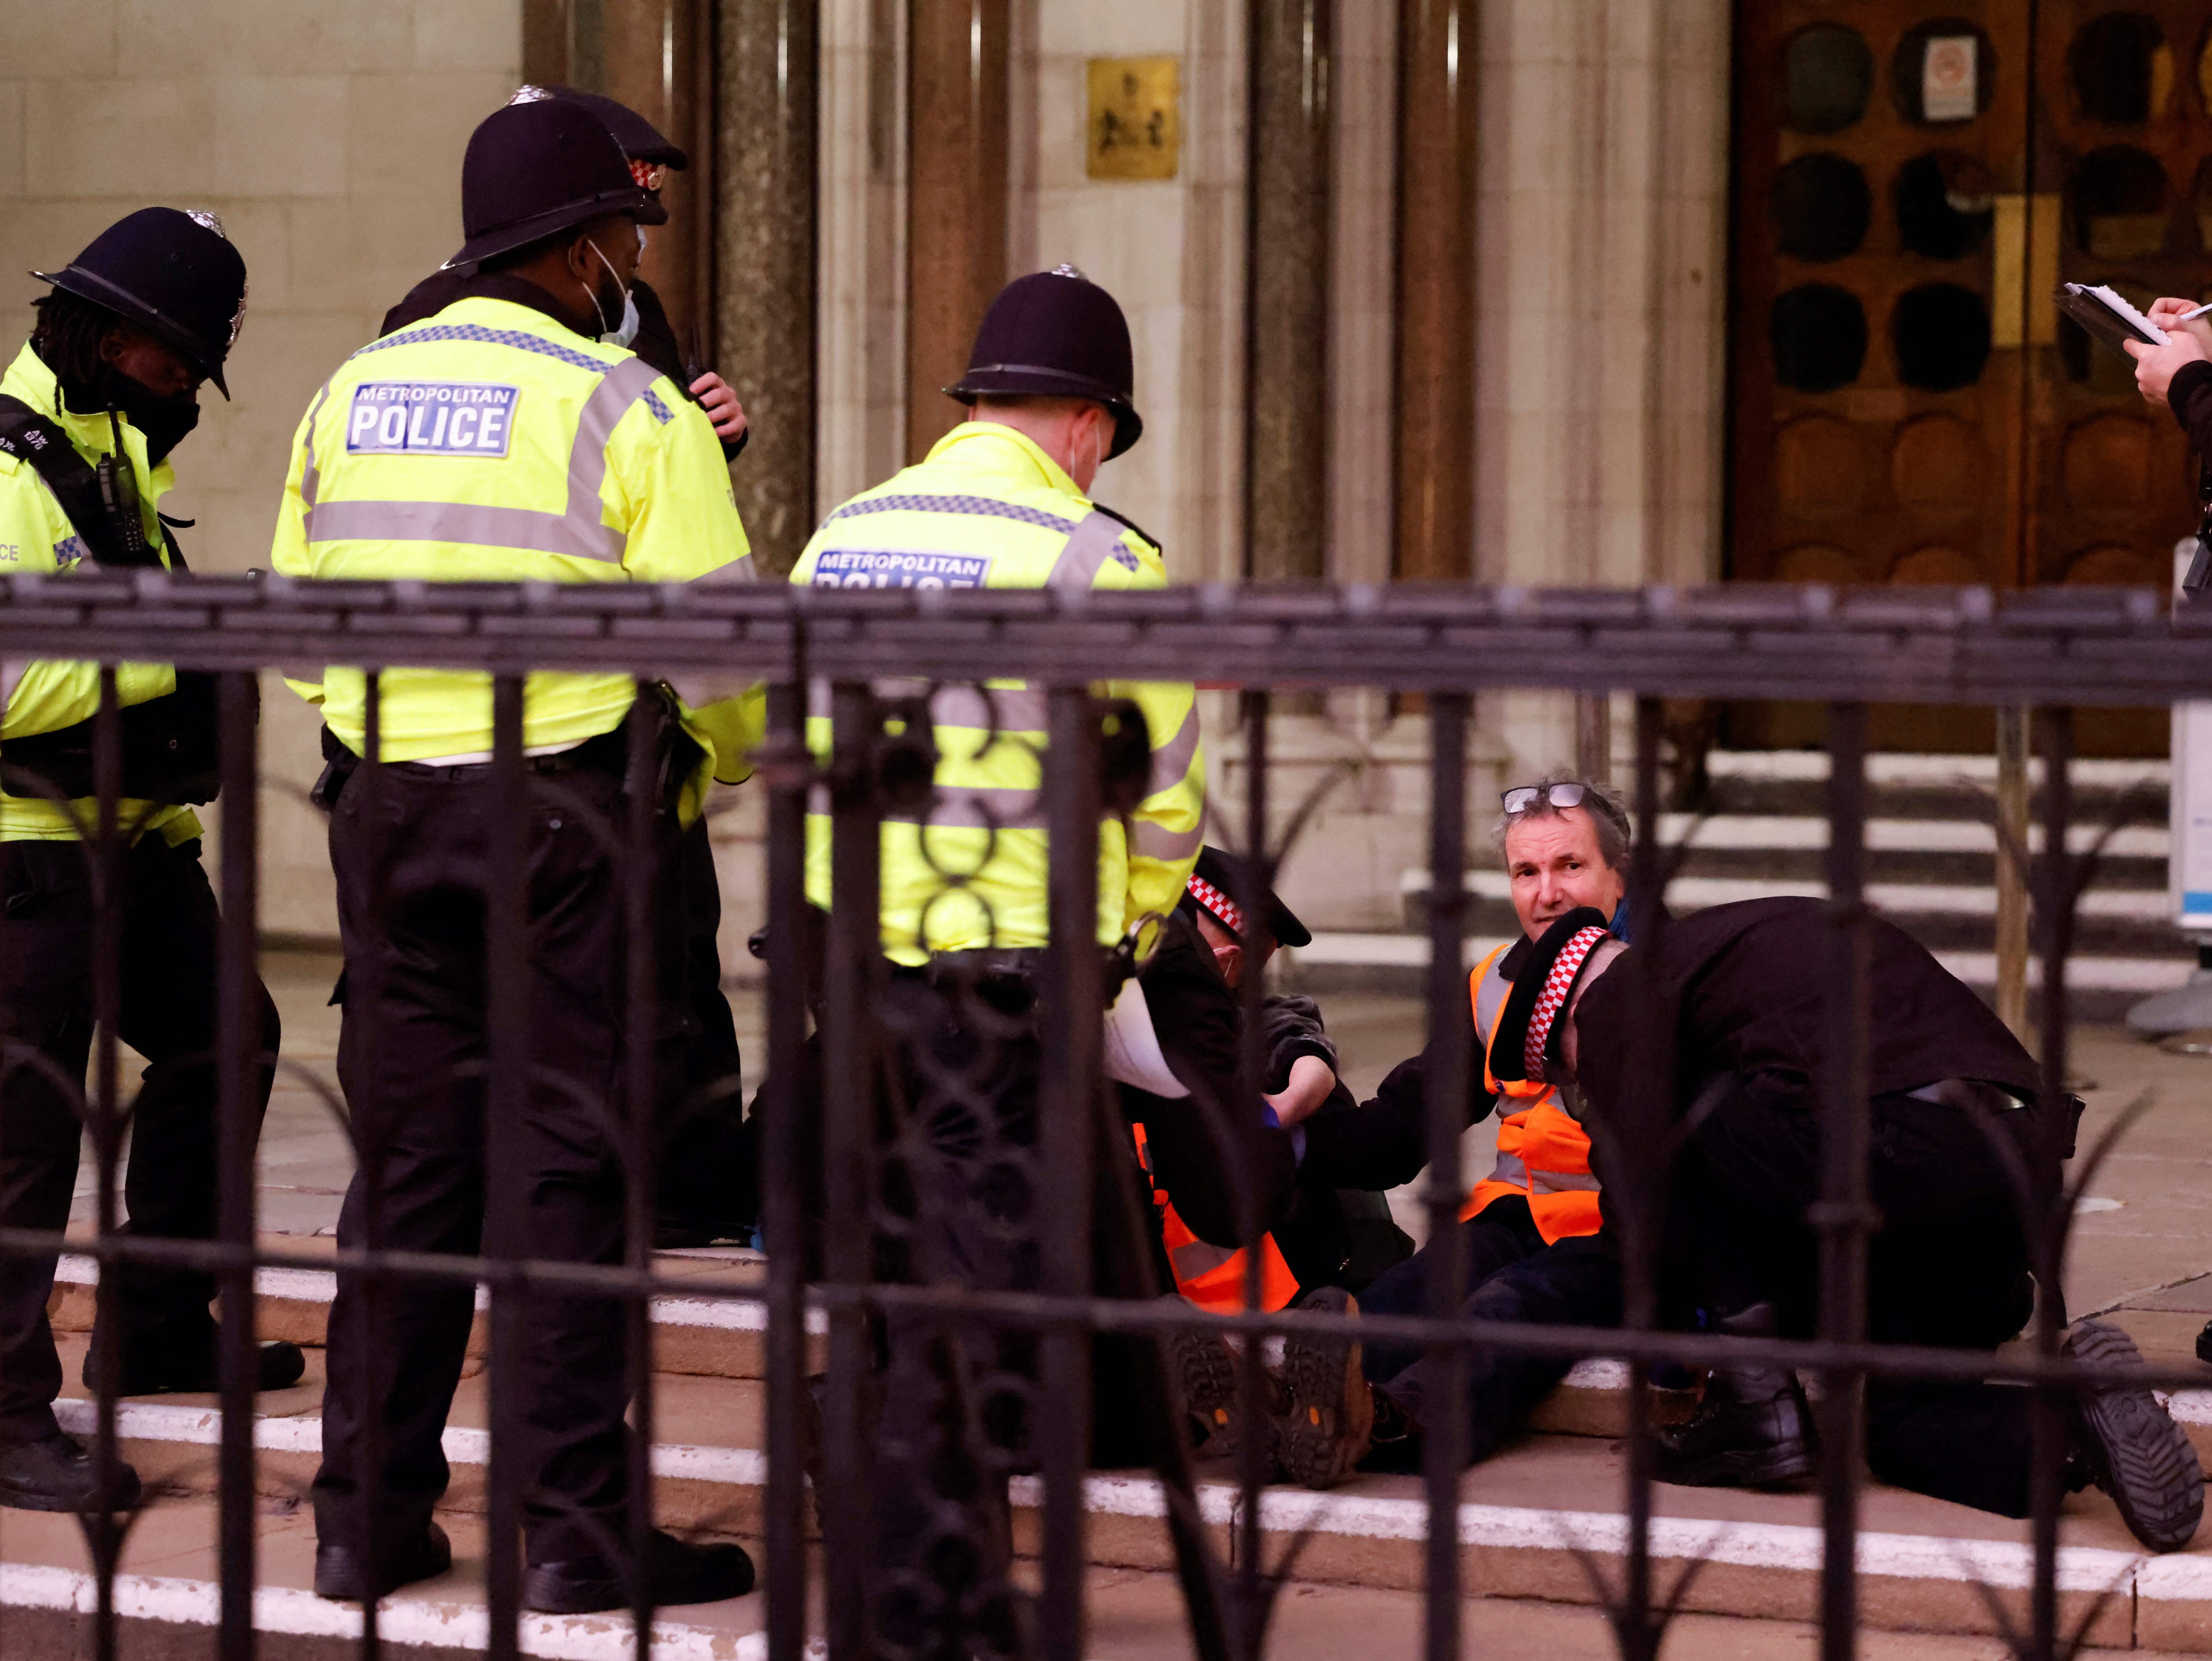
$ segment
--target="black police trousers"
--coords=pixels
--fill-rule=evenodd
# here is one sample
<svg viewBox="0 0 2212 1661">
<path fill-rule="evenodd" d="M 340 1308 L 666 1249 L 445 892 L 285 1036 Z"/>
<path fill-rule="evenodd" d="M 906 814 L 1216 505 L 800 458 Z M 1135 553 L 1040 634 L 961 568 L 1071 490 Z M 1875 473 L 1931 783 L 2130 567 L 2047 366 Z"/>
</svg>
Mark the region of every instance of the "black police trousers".
<svg viewBox="0 0 2212 1661">
<path fill-rule="evenodd" d="M 2018 1202 L 1983 1123 L 1958 1107 L 1893 1094 L 1871 1101 L 1869 1196 L 1885 1220 L 1869 1244 L 1868 1335 L 1878 1342 L 1991 1350 L 2016 1334 L 2032 1316 L 2033 1291 Z M 1785 1335 L 1810 1335 L 1817 1300 L 1817 1240 L 1804 1215 L 1820 1193 L 1818 1104 L 1809 1098 L 1778 1098 L 1738 1086 L 1698 1125 L 1677 1169 L 1665 1280 L 1691 1269 L 1697 1299 L 1722 1317 L 1765 1299 L 1778 1304 Z M 2028 1512 L 2032 1396 L 2026 1389 L 2001 1384 L 1871 1379 L 1866 1390 L 1869 1468 L 1880 1481 L 1997 1514 L 2021 1518 Z M 2030 1109 L 1991 1115 L 1988 1127 L 2027 1152 L 2034 1125 Z"/>
<path fill-rule="evenodd" d="M 337 1070 L 355 1124 L 356 1168 L 339 1216 L 339 1246 L 471 1255 L 481 1249 L 578 1263 L 618 1264 L 625 1247 L 624 1016 L 627 1001 L 622 870 L 599 836 L 626 825 L 618 745 L 595 739 L 593 751 L 616 751 L 607 771 L 564 756 L 533 761 L 526 844 L 528 938 L 522 956 L 531 1076 L 519 1123 L 488 1124 L 485 1069 L 490 1056 L 486 891 L 497 836 L 491 768 L 393 764 L 355 771 L 333 806 L 329 830 L 348 975 Z M 372 1497 L 380 1555 L 419 1534 L 449 1479 L 440 1439 L 464 1364 L 474 1303 L 471 1287 L 394 1280 L 375 1292 L 343 1276 L 330 1315 L 323 1460 L 312 1489 L 319 1534 L 368 1554 Z M 519 1415 L 523 1527 L 532 1564 L 602 1557 L 625 1538 L 628 1457 L 625 1317 L 620 1300 L 533 1292 L 524 1299 L 514 1375 L 495 1382 Z M 372 1417 L 382 1436 L 381 1467 L 373 1484 L 362 1444 Z M 515 1218 L 514 1238 L 486 1241 L 487 1209 Z M 658 876 L 672 867 L 672 827 L 652 851 Z M 675 954 L 656 942 L 664 983 Z"/>
<path fill-rule="evenodd" d="M 218 910 L 194 840 L 173 849 L 152 833 L 122 855 L 118 1037 L 149 1062 L 130 1110 L 131 1146 L 123 1188 L 130 1233 L 153 1238 L 210 1239 L 216 1224 Z M 89 848 L 76 842 L 0 843 L 0 1225 L 59 1232 L 68 1222 L 80 1156 L 83 1085 L 94 1030 L 94 911 Z M 0 1257 L 0 1444 L 33 1440 L 55 1428 L 51 1408 L 64 1379 L 46 1314 L 56 1259 L 46 1256 Z M 124 1354 L 212 1354 L 214 1278 L 201 1271 L 133 1264 L 120 1270 Z M 273 1058 L 280 1041 L 276 1009 L 256 979 L 264 1050 Z M 274 1075 L 264 1069 L 252 1104 L 258 1129 Z"/>
<path fill-rule="evenodd" d="M 1425 1316 L 1428 1275 L 1442 1270 L 1441 1251 L 1455 1244 L 1467 1254 L 1466 1296 L 1459 1312 L 1467 1318 L 1543 1325 L 1613 1326 L 1620 1320 L 1622 1295 L 1618 1262 L 1610 1244 L 1595 1237 L 1574 1237 L 1547 1244 L 1537 1229 L 1527 1200 L 1511 1196 L 1493 1201 L 1445 1241 L 1433 1241 L 1405 1262 L 1386 1271 L 1358 1296 L 1364 1313 Z M 1464 1408 L 1468 1463 L 1486 1458 L 1571 1368 L 1571 1360 L 1493 1349 L 1474 1350 L 1466 1366 Z M 1441 1371 L 1419 1345 L 1369 1342 L 1363 1347 L 1363 1370 L 1370 1383 L 1387 1393 L 1416 1424 L 1427 1427 L 1451 1410 Z"/>
<path fill-rule="evenodd" d="M 661 1014 L 662 1114 L 665 1140 L 660 1158 L 658 1211 L 660 1227 L 684 1239 L 744 1238 L 759 1219 L 759 1172 L 756 1127 L 742 1116 L 741 1056 L 732 1010 L 721 987 L 721 961 L 718 941 L 722 905 L 708 824 L 703 817 L 681 833 L 673 884 L 681 995 Z"/>
</svg>

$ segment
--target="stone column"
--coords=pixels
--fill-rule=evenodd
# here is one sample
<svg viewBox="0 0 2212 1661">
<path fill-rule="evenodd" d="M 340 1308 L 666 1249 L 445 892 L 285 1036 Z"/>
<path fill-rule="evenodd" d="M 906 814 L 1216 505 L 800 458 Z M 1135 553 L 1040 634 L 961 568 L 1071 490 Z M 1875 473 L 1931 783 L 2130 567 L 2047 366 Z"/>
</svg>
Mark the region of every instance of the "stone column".
<svg viewBox="0 0 2212 1661">
<path fill-rule="evenodd" d="M 963 412 L 940 392 L 964 370 L 974 334 L 990 301 L 1006 281 L 1010 0 L 909 0 L 907 397 L 906 447 L 908 460 L 920 459 Z"/>
<path fill-rule="evenodd" d="M 714 154 L 716 362 L 749 412 L 754 436 L 732 472 L 737 499 L 764 575 L 787 573 L 815 524 L 818 9 L 813 0 L 719 0 Z"/>
<path fill-rule="evenodd" d="M 703 301 L 711 289 L 713 169 L 711 19 L 706 0 L 571 0 L 566 8 L 563 74 L 550 77 L 617 100 L 635 110 L 689 155 L 690 167 L 666 176 L 661 197 L 671 215 L 668 225 L 652 228 L 641 274 L 659 296 L 686 350 L 696 324 L 703 358 L 712 363 L 714 320 Z"/>
<path fill-rule="evenodd" d="M 1246 574 L 1254 580 L 1320 580 L 1325 574 L 1329 421 L 1328 367 L 1334 0 L 1250 0 L 1248 28 L 1250 97 L 1247 187 Z"/>
<path fill-rule="evenodd" d="M 1395 514 L 1394 575 L 1403 579 L 1467 579 L 1473 572 L 1474 241 L 1476 194 L 1476 0 L 1401 0 L 1396 287 Z"/>
</svg>

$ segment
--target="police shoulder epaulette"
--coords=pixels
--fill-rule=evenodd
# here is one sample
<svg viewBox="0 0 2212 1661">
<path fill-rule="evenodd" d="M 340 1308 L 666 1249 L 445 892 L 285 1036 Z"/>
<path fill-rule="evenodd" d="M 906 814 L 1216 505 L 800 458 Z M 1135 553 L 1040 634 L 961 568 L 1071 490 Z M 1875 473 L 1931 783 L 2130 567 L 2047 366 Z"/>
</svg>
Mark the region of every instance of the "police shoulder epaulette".
<svg viewBox="0 0 2212 1661">
<path fill-rule="evenodd" d="M 1164 555 L 1164 547 L 1158 540 L 1126 515 L 1094 500 L 1091 505 L 1096 511 L 1105 514 L 1135 533 L 1149 545 Z"/>
</svg>

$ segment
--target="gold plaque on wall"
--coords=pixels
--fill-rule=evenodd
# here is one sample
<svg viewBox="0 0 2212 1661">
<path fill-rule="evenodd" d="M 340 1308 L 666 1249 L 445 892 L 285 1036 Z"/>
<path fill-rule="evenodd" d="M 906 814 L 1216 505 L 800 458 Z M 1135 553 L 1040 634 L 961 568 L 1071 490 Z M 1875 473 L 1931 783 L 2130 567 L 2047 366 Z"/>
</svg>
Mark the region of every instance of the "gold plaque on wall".
<svg viewBox="0 0 2212 1661">
<path fill-rule="evenodd" d="M 1092 59 L 1087 62 L 1089 122 L 1086 138 L 1086 172 L 1094 179 L 1165 179 L 1176 176 L 1179 151 L 1179 60 L 1172 57 Z"/>
</svg>

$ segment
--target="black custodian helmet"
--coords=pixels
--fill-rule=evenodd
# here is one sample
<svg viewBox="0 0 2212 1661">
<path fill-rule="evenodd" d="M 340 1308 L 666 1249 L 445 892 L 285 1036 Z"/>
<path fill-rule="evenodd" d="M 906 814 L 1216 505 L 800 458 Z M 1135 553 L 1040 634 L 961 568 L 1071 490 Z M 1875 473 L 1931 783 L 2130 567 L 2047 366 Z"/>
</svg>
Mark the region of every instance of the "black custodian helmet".
<svg viewBox="0 0 2212 1661">
<path fill-rule="evenodd" d="M 470 139 L 464 159 L 462 186 L 465 245 L 446 263 L 448 268 L 512 252 L 595 219 L 620 214 L 646 224 L 665 223 L 668 214 L 651 192 L 635 180 L 623 148 L 599 117 L 577 102 L 547 96 L 501 107 L 480 123 Z"/>
<path fill-rule="evenodd" d="M 74 260 L 58 272 L 31 271 L 31 276 L 144 327 L 229 397 L 223 376 L 224 362 L 241 328 L 246 307 L 247 281 L 245 262 L 213 213 L 150 206 L 131 213 L 101 232 Z"/>
<path fill-rule="evenodd" d="M 1131 338 L 1124 313 L 1111 295 L 1069 265 L 1024 277 L 1007 284 L 992 303 L 978 331 L 968 368 L 958 381 L 944 390 L 955 399 L 971 405 L 981 397 L 1021 395 L 1074 397 L 1103 403 L 1115 417 L 1115 436 L 1108 459 L 1125 453 L 1140 437 L 1143 424 L 1133 402 L 1133 367 Z"/>
<path fill-rule="evenodd" d="M 510 105 L 545 100 L 573 102 L 594 114 L 606 126 L 631 161 L 683 171 L 688 168 L 688 154 L 659 131 L 644 115 L 612 98 L 564 85 L 538 87 L 524 85 L 509 100 Z"/>
</svg>

